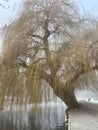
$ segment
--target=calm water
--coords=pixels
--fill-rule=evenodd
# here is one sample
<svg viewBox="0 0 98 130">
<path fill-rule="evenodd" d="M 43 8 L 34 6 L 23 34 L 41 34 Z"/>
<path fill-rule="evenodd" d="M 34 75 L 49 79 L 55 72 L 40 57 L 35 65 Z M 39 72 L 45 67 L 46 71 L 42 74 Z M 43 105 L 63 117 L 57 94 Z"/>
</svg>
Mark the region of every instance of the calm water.
<svg viewBox="0 0 98 130">
<path fill-rule="evenodd" d="M 33 112 L 20 112 L 22 113 L 12 112 L 11 113 L 4 111 L 6 112 L 2 111 L 1 110 L 0 117 L 0 130 L 65 130 L 64 126 L 65 116 L 65 112 L 66 106 L 64 104 L 60 103 L 56 104 L 58 103 L 48 103 L 46 108 L 44 105 L 39 105 L 39 107 L 37 111 L 36 112 L 36 108 L 33 108 Z"/>
</svg>

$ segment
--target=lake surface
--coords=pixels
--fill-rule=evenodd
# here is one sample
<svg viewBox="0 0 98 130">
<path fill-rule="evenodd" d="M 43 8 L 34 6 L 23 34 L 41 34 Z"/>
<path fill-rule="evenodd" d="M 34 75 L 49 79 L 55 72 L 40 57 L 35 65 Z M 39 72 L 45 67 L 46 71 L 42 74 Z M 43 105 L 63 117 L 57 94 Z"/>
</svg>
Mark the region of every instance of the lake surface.
<svg viewBox="0 0 98 130">
<path fill-rule="evenodd" d="M 33 106 L 29 106 L 27 107 L 27 111 L 19 112 L 16 111 L 15 107 L 14 105 L 13 112 L 8 112 L 9 106 L 8 108 L 8 104 L 0 113 L 0 130 L 65 130 L 65 118 L 66 112 L 65 114 L 66 107 L 63 103 L 59 101 L 58 103 L 53 102 L 49 102 L 46 104 L 38 104 L 38 105 L 37 109 L 33 104 Z M 91 98 L 90 102 L 92 102 L 92 100 L 95 104 L 95 97 L 96 97 L 95 93 L 93 93 L 86 91 L 82 91 L 84 92 L 77 93 L 77 96 L 78 100 L 89 100 L 87 99 Z M 94 102 L 93 99 L 93 97 L 94 98 Z M 98 103 L 98 100 L 97 101 Z M 23 107 L 24 109 L 24 106 Z"/>
<path fill-rule="evenodd" d="M 0 112 L 0 130 L 65 130 L 65 112 L 66 106 L 64 104 L 60 103 L 47 103 L 47 106 L 44 105 L 46 104 L 41 105 L 41 104 L 36 108 L 33 107 L 33 113 L 32 111 L 28 111 L 20 112 L 19 113 L 15 111 L 11 112 L 3 111 Z"/>
</svg>

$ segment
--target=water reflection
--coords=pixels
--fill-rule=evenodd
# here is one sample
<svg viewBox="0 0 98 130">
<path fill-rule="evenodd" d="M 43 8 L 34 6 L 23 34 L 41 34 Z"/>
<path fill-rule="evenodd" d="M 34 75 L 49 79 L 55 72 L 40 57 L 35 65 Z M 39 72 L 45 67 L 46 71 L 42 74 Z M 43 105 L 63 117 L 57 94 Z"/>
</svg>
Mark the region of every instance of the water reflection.
<svg viewBox="0 0 98 130">
<path fill-rule="evenodd" d="M 48 107 L 46 107 L 43 105 L 39 105 L 38 110 L 37 112 L 23 112 L 19 113 L 15 112 L 10 112 L 12 113 L 2 111 L 0 114 L 0 130 L 65 130 L 64 126 L 65 114 L 65 109 L 66 107 L 62 104 L 58 103 L 60 104 L 55 103 L 51 103 L 46 106 Z"/>
</svg>

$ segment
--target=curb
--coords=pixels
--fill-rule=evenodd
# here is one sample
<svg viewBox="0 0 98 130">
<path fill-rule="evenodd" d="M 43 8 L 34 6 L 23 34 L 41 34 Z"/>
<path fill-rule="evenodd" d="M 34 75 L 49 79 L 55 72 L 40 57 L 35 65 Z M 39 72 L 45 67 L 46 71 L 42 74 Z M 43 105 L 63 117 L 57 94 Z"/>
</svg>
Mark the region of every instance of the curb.
<svg viewBox="0 0 98 130">
<path fill-rule="evenodd" d="M 67 130 L 71 130 L 71 122 L 69 114 L 69 110 L 66 110 L 66 114 L 65 123 L 65 129 Z"/>
</svg>

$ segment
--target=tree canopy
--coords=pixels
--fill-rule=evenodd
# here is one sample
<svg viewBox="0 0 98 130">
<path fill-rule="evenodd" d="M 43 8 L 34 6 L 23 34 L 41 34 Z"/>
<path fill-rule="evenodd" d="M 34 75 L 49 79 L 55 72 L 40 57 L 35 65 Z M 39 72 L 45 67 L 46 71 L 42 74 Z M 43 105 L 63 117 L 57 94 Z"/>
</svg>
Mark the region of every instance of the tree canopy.
<svg viewBox="0 0 98 130">
<path fill-rule="evenodd" d="M 38 102 L 43 100 L 43 94 L 45 94 L 45 97 L 49 97 L 51 92 L 50 93 L 49 88 L 52 88 L 54 93 L 70 108 L 79 107 L 78 103 L 74 93 L 75 89 L 82 89 L 86 87 L 96 86 L 97 82 L 97 76 L 98 62 L 97 58 L 98 50 L 98 39 L 97 35 L 98 29 L 98 25 L 96 21 L 89 20 L 83 16 L 79 15 L 79 8 L 72 2 L 68 0 L 25 0 L 19 17 L 8 26 L 3 29 L 3 40 L 1 60 L 0 69 L 1 73 L 0 84 L 1 95 L 0 93 L 1 107 L 3 104 L 7 97 L 11 98 L 11 108 L 16 99 L 20 106 L 24 103 L 26 104 L 29 102 Z M 46 87 L 48 89 L 45 93 Z"/>
</svg>

